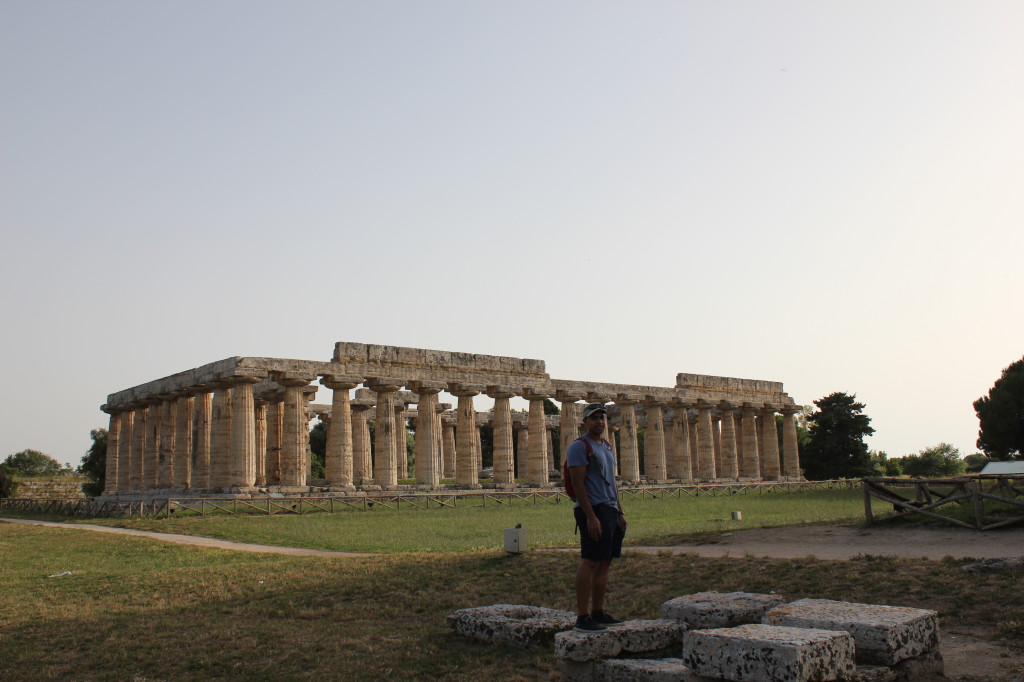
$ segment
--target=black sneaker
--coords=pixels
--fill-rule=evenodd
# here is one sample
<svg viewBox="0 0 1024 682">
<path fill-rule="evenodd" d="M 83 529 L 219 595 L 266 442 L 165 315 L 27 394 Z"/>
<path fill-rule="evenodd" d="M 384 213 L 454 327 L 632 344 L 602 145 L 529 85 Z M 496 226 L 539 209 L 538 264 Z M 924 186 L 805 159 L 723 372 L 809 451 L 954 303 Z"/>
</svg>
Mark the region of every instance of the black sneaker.
<svg viewBox="0 0 1024 682">
<path fill-rule="evenodd" d="M 603 610 L 596 610 L 592 612 L 591 617 L 594 621 L 605 628 L 621 625 L 626 621 L 615 618 Z"/>
<path fill-rule="evenodd" d="M 606 626 L 597 622 L 591 615 L 587 614 L 588 615 L 578 615 L 574 629 L 573 630 L 583 632 L 597 632 L 605 630 Z"/>
</svg>

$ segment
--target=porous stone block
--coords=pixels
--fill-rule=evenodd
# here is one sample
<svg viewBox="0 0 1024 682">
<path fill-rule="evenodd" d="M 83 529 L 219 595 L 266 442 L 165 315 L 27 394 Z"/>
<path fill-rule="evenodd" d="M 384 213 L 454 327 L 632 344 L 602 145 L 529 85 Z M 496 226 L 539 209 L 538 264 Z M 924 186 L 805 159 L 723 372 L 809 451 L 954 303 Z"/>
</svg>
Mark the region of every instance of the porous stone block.
<svg viewBox="0 0 1024 682">
<path fill-rule="evenodd" d="M 685 665 L 682 659 L 676 658 L 665 658 L 661 659 L 611 659 L 594 662 L 594 675 L 592 679 L 596 682 L 698 682 L 709 679 L 694 672 Z"/>
<path fill-rule="evenodd" d="M 855 638 L 857 663 L 890 666 L 897 663 L 935 650 L 939 644 L 937 611 L 891 606 L 862 604 L 818 599 L 801 599 L 766 612 L 763 622 L 778 625 L 849 632 Z"/>
<path fill-rule="evenodd" d="M 684 664 L 698 674 L 738 682 L 821 682 L 843 679 L 852 675 L 855 669 L 853 637 L 847 632 L 806 629 L 759 624 L 751 624 L 738 627 L 690 631 L 684 636 L 683 655 Z"/>
<path fill-rule="evenodd" d="M 739 625 L 760 623 L 766 612 L 785 603 L 780 595 L 739 592 L 724 593 L 709 591 L 678 597 L 664 602 L 661 606 L 660 614 L 662 618 L 673 619 L 685 624 L 690 628 L 704 629 L 730 627 Z"/>
<path fill-rule="evenodd" d="M 534 606 L 499 604 L 489 606 L 469 608 L 453 612 L 446 617 L 446 624 L 460 634 L 470 638 L 490 643 L 501 643 L 525 648 L 541 642 L 551 642 L 556 633 L 575 627 L 576 613 Z"/>
<path fill-rule="evenodd" d="M 623 653 L 632 654 L 643 654 L 657 652 L 677 646 L 681 642 L 685 627 L 677 621 L 658 619 L 656 620 L 635 620 L 627 621 L 621 625 L 597 632 L 580 632 L 572 630 L 556 633 L 555 638 L 555 654 L 561 660 L 583 662 L 616 657 Z"/>
</svg>

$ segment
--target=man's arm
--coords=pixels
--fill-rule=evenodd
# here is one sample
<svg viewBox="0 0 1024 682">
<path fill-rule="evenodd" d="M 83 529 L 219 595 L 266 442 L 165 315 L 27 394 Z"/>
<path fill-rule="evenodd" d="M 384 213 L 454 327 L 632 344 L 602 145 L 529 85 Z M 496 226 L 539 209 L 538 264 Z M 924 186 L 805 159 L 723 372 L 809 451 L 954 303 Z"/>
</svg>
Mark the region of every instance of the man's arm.
<svg viewBox="0 0 1024 682">
<path fill-rule="evenodd" d="M 602 534 L 601 524 L 595 513 L 591 504 L 589 498 L 585 485 L 585 481 L 587 470 L 587 466 L 570 466 L 569 473 L 578 502 L 585 515 L 587 522 L 587 531 L 591 538 L 596 541 L 600 539 Z"/>
</svg>

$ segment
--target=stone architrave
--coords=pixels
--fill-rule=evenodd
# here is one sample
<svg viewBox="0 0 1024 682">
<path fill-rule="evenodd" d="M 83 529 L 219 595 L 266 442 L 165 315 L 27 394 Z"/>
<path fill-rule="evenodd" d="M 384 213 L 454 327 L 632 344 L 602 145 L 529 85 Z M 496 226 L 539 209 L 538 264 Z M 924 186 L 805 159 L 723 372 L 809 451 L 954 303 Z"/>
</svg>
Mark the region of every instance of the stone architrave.
<svg viewBox="0 0 1024 682">
<path fill-rule="evenodd" d="M 371 405 L 352 402 L 350 406 L 352 415 L 352 422 L 353 482 L 356 486 L 372 481 L 372 458 L 371 439 L 368 422 Z"/>
<path fill-rule="evenodd" d="M 762 472 L 763 478 L 767 480 L 778 480 L 780 474 L 779 447 L 775 416 L 775 406 L 765 402 L 762 414 L 762 439 L 764 443 L 764 456 Z"/>
<path fill-rule="evenodd" d="M 176 418 L 176 404 L 173 396 L 162 394 L 160 408 L 160 422 L 158 456 L 159 470 L 156 487 L 162 489 L 172 488 L 174 464 L 174 453 Z"/>
<path fill-rule="evenodd" d="M 190 483 L 192 488 L 204 489 L 210 487 L 210 468 L 212 417 L 212 404 L 213 394 L 201 387 L 194 399 L 191 459 L 192 457 Z"/>
<path fill-rule="evenodd" d="M 132 451 L 134 439 L 133 425 L 134 421 L 134 411 L 130 409 L 121 413 L 119 445 L 118 449 L 120 464 L 118 470 L 118 479 L 116 487 L 117 491 L 125 491 L 131 489 L 131 470 L 134 456 Z"/>
<path fill-rule="evenodd" d="M 635 482 L 640 480 L 640 469 L 635 406 L 639 401 L 639 397 L 627 394 L 619 394 L 615 400 L 615 404 L 619 406 L 620 433 L 620 467 L 622 479 L 626 482 Z"/>
<path fill-rule="evenodd" d="M 782 474 L 788 478 L 800 478 L 800 470 L 797 431 L 795 415 L 800 412 L 800 406 L 787 405 L 782 408 L 783 420 L 783 447 Z"/>
<path fill-rule="evenodd" d="M 253 390 L 253 384 L 259 381 L 258 377 L 244 376 L 242 377 L 231 377 L 227 380 L 232 384 L 231 410 L 232 408 L 231 441 L 229 463 L 228 486 L 242 488 L 252 487 L 255 483 L 255 408 Z"/>
<path fill-rule="evenodd" d="M 720 416 L 721 468 L 717 473 L 719 478 L 734 479 L 738 477 L 738 468 L 734 414 L 735 405 L 726 400 L 719 404 Z"/>
<path fill-rule="evenodd" d="M 449 384 L 448 392 L 457 397 L 456 458 L 455 476 L 457 484 L 475 486 L 479 484 L 479 469 L 476 465 L 474 452 L 476 437 L 475 412 L 473 397 L 477 395 L 483 390 L 483 386 L 470 386 L 458 384 Z"/>
<path fill-rule="evenodd" d="M 756 419 L 756 407 L 751 403 L 745 402 L 741 408 L 742 420 L 742 456 L 740 460 L 739 473 L 740 478 L 759 480 L 761 476 L 758 452 L 758 437 Z"/>
<path fill-rule="evenodd" d="M 272 485 L 276 486 L 281 484 L 281 456 L 283 444 L 283 430 L 284 402 L 276 396 L 267 404 L 266 417 L 266 449 L 265 468 L 266 485 Z"/>
<path fill-rule="evenodd" d="M 502 386 L 489 386 L 486 394 L 494 400 L 493 455 L 493 476 L 495 484 L 502 485 L 514 483 L 513 443 L 512 422 L 510 399 L 516 395 L 510 388 Z"/>
<path fill-rule="evenodd" d="M 689 405 L 685 403 L 674 402 L 671 408 L 672 428 L 671 436 L 674 444 L 673 455 L 669 467 L 669 473 L 670 477 L 681 480 L 688 480 L 692 479 L 691 458 L 689 447 L 689 434 L 688 413 Z"/>
<path fill-rule="evenodd" d="M 217 382 L 213 393 L 212 406 L 209 487 L 220 488 L 229 486 L 229 472 L 228 465 L 230 454 L 232 410 L 231 403 L 231 386 L 225 382 Z"/>
<path fill-rule="evenodd" d="M 121 453 L 119 445 L 121 429 L 121 413 L 110 409 L 105 404 L 101 409 L 109 414 L 109 421 L 106 446 L 105 473 L 105 486 L 104 495 L 110 495 L 116 492 L 119 479 L 119 470 Z"/>
<path fill-rule="evenodd" d="M 442 416 L 443 439 L 442 444 L 443 474 L 443 478 L 454 479 L 456 475 L 457 447 L 456 446 L 456 421 L 448 415 Z"/>
<path fill-rule="evenodd" d="M 716 472 L 714 454 L 714 444 L 712 414 L 713 405 L 700 398 L 697 403 L 698 415 L 697 422 L 698 478 L 702 480 L 712 480 L 716 478 Z"/>
<path fill-rule="evenodd" d="M 415 479 L 418 484 L 436 488 L 440 483 L 440 471 L 438 467 L 437 446 L 438 442 L 436 433 L 438 394 L 446 385 L 432 382 L 412 382 L 409 387 L 418 396 L 414 459 Z"/>
<path fill-rule="evenodd" d="M 306 478 L 305 451 L 308 444 L 307 416 L 303 390 L 315 377 L 311 375 L 303 376 L 287 376 L 282 374 L 273 376 L 275 382 L 285 387 L 282 419 L 280 465 L 280 485 L 284 487 L 303 487 L 309 485 Z"/>
<path fill-rule="evenodd" d="M 267 457 L 267 412 L 268 404 L 266 400 L 254 399 L 255 450 L 255 486 L 262 487 L 267 485 L 266 469 Z"/>
<path fill-rule="evenodd" d="M 327 375 L 321 378 L 320 383 L 332 391 L 332 406 L 326 441 L 325 456 L 325 474 L 328 486 L 352 487 L 354 482 L 353 439 L 353 427 L 350 395 L 349 391 L 363 381 L 361 377 L 351 376 Z"/>
<path fill-rule="evenodd" d="M 544 411 L 544 402 L 550 395 L 530 389 L 526 389 L 523 396 L 529 401 L 529 408 L 527 426 L 529 433 L 527 469 L 527 483 L 534 486 L 547 484 L 549 480 L 549 467 L 547 447 L 547 420 Z"/>
<path fill-rule="evenodd" d="M 645 443 L 645 476 L 649 482 L 663 482 L 667 479 L 666 470 L 666 455 L 663 407 L 665 403 L 659 400 L 648 398 L 642 403 L 646 406 L 647 418 L 647 425 Z"/>
<path fill-rule="evenodd" d="M 172 479 L 172 488 L 179 489 L 189 488 L 191 483 L 192 445 L 192 433 L 195 399 L 189 391 L 180 391 L 176 400 L 175 421 L 175 432 Z"/>
<path fill-rule="evenodd" d="M 516 444 L 516 477 L 522 479 L 526 479 L 527 475 L 527 467 L 529 448 L 529 430 L 524 426 L 514 422 L 513 427 Z"/>
<path fill-rule="evenodd" d="M 379 486 L 397 487 L 398 471 L 396 459 L 395 406 L 396 394 L 405 381 L 394 379 L 374 378 L 369 381 L 368 386 L 376 395 L 376 412 L 374 445 L 375 451 L 373 466 L 373 482 Z"/>
<path fill-rule="evenodd" d="M 130 474 L 130 482 L 129 489 L 134 490 L 141 490 L 145 488 L 145 461 L 147 456 L 148 426 L 147 422 L 148 416 L 148 406 L 141 404 L 135 407 L 133 415 L 132 444 L 132 468 Z"/>
<path fill-rule="evenodd" d="M 159 458 L 162 418 L 162 405 L 160 401 L 154 399 L 151 404 L 147 420 L 146 449 L 145 475 L 143 483 L 145 488 L 154 489 L 158 487 L 160 471 Z"/>
</svg>

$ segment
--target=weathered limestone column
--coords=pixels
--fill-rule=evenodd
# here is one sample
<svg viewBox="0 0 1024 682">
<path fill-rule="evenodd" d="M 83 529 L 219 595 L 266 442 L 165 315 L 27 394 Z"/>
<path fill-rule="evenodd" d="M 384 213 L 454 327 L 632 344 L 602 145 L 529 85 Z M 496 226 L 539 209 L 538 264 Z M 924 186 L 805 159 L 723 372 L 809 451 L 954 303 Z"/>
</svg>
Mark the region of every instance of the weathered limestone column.
<svg viewBox="0 0 1024 682">
<path fill-rule="evenodd" d="M 482 470 L 482 431 L 480 422 L 476 419 L 474 419 L 474 438 L 473 442 L 474 448 L 473 452 L 474 460 L 474 466 L 478 473 Z"/>
<path fill-rule="evenodd" d="M 691 415 L 687 409 L 687 415 L 689 442 L 689 446 L 691 458 L 691 475 L 693 479 L 699 479 L 699 461 L 697 431 L 697 423 L 698 419 L 696 415 Z"/>
<path fill-rule="evenodd" d="M 158 400 L 151 400 L 147 421 L 146 452 L 144 487 L 148 489 L 154 489 L 159 486 L 160 468 L 159 464 L 162 418 L 162 403 Z"/>
<path fill-rule="evenodd" d="M 663 482 L 667 479 L 666 472 L 666 461 L 663 407 L 666 403 L 649 396 L 643 402 L 646 408 L 647 418 L 647 423 L 645 445 L 645 474 L 648 482 Z"/>
<path fill-rule="evenodd" d="M 619 413 L 620 429 L 619 433 L 620 445 L 620 451 L 619 455 L 621 476 L 624 482 L 635 482 L 640 480 L 640 469 L 635 406 L 639 401 L 639 396 L 628 394 L 618 394 L 615 399 L 615 404 L 619 406 Z"/>
<path fill-rule="evenodd" d="M 514 484 L 513 442 L 512 421 L 510 399 L 516 395 L 509 386 L 488 386 L 487 395 L 494 399 L 493 458 L 494 483 L 499 486 L 509 486 Z"/>
<path fill-rule="evenodd" d="M 370 404 L 350 403 L 352 415 L 352 428 L 353 484 L 360 485 L 370 482 L 372 478 L 372 459 L 371 440 L 368 423 Z"/>
<path fill-rule="evenodd" d="M 267 485 L 266 467 L 267 461 L 267 423 L 268 401 L 261 399 L 254 399 L 255 450 L 255 485 L 260 488 Z"/>
<path fill-rule="evenodd" d="M 744 402 L 741 409 L 742 417 L 742 456 L 740 460 L 739 473 L 740 478 L 757 480 L 761 479 L 758 451 L 758 437 L 756 419 L 756 409 L 753 403 Z"/>
<path fill-rule="evenodd" d="M 775 413 L 775 405 L 765 402 L 762 414 L 762 433 L 764 444 L 764 456 L 762 474 L 765 480 L 778 480 L 780 472 L 778 433 L 776 426 Z"/>
<path fill-rule="evenodd" d="M 176 418 L 176 404 L 173 396 L 169 394 L 159 396 L 161 401 L 160 410 L 161 416 L 158 455 L 159 470 L 156 488 L 167 489 L 172 487 L 174 463 L 174 453 Z"/>
<path fill-rule="evenodd" d="M 192 435 L 195 398 L 190 391 L 178 391 L 175 412 L 175 433 L 173 463 L 172 488 L 179 489 L 190 488 L 191 482 L 192 446 L 193 442 Z"/>
<path fill-rule="evenodd" d="M 394 408 L 395 457 L 397 476 L 400 479 L 408 479 L 408 474 L 407 430 L 406 419 L 406 405 L 401 400 L 396 400 Z"/>
<path fill-rule="evenodd" d="M 109 421 L 106 448 L 105 471 L 105 488 L 102 495 L 111 495 L 116 492 L 119 480 L 119 471 L 121 454 L 119 444 L 121 429 L 121 413 L 113 410 L 107 405 L 103 405 L 100 409 L 109 415 Z"/>
<path fill-rule="evenodd" d="M 440 479 L 446 478 L 445 467 L 444 443 L 445 439 L 443 420 L 443 416 L 450 408 L 451 404 L 436 402 L 434 411 L 436 447 L 436 451 L 435 455 L 436 461 L 435 465 Z"/>
<path fill-rule="evenodd" d="M 522 479 L 527 479 L 527 473 L 529 454 L 529 431 L 525 426 L 513 422 L 513 428 L 515 433 L 517 453 L 516 460 L 516 477 Z"/>
<path fill-rule="evenodd" d="M 672 402 L 671 411 L 672 424 L 671 428 L 672 456 L 669 463 L 669 477 L 686 481 L 692 479 L 691 460 L 689 445 L 688 403 L 676 400 Z"/>
<path fill-rule="evenodd" d="M 782 471 L 783 475 L 789 478 L 800 478 L 800 473 L 797 428 L 795 415 L 801 411 L 799 406 L 787 405 L 782 408 L 783 420 L 783 466 Z"/>
<path fill-rule="evenodd" d="M 716 478 L 716 472 L 714 456 L 714 445 L 712 415 L 713 405 L 704 399 L 698 399 L 697 404 L 698 413 L 697 422 L 698 475 L 701 480 L 712 480 Z"/>
<path fill-rule="evenodd" d="M 146 447 L 148 439 L 148 407 L 144 404 L 135 405 L 133 416 L 132 439 L 132 468 L 130 474 L 130 482 L 129 489 L 134 490 L 141 490 L 145 488 L 145 462 L 147 455 Z"/>
<path fill-rule="evenodd" d="M 207 391 L 205 387 L 201 387 L 194 399 L 192 434 L 192 455 L 190 483 L 192 488 L 204 489 L 210 487 L 211 429 L 212 425 L 212 404 L 213 394 Z"/>
<path fill-rule="evenodd" d="M 216 488 L 229 486 L 229 466 L 232 416 L 230 395 L 232 390 L 227 382 L 216 382 L 214 389 L 212 403 L 212 413 L 210 457 L 209 486 Z"/>
<path fill-rule="evenodd" d="M 720 438 L 721 444 L 721 461 L 722 467 L 718 472 L 719 478 L 735 479 L 738 475 L 738 467 L 734 413 L 735 405 L 727 400 L 719 404 L 721 428 Z"/>
<path fill-rule="evenodd" d="M 417 411 L 418 416 L 414 434 L 415 440 L 414 465 L 416 484 L 437 488 L 440 484 L 440 472 L 438 465 L 437 446 L 438 442 L 436 430 L 437 424 L 437 415 L 438 393 L 445 388 L 445 384 L 437 382 L 417 381 L 410 383 L 410 389 L 418 396 Z"/>
<path fill-rule="evenodd" d="M 131 489 L 131 474 L 134 456 L 132 451 L 134 439 L 133 427 L 134 417 L 134 411 L 130 409 L 121 413 L 120 420 L 120 433 L 118 450 L 119 456 L 118 478 L 116 488 L 119 492 Z"/>
<path fill-rule="evenodd" d="M 721 415 L 712 411 L 712 436 L 714 451 L 716 478 L 721 478 L 723 469 L 721 445 Z"/>
<path fill-rule="evenodd" d="M 456 420 L 446 415 L 442 417 L 443 433 L 442 455 L 443 461 L 443 478 L 452 479 L 456 477 L 457 450 L 456 445 Z"/>
<path fill-rule="evenodd" d="M 529 454 L 527 464 L 527 480 L 529 484 L 534 486 L 546 484 L 549 480 L 549 468 L 547 446 L 547 420 L 544 411 L 544 402 L 550 395 L 531 389 L 525 389 L 523 397 L 529 400 L 528 426 L 529 434 Z"/>
<path fill-rule="evenodd" d="M 313 397 L 315 393 L 315 386 L 313 392 L 309 392 L 309 385 L 302 392 L 304 421 L 302 427 L 303 431 L 302 444 L 302 457 L 300 465 L 304 470 L 305 484 L 307 487 L 313 485 L 312 465 L 312 452 L 309 438 L 311 429 L 310 423 L 313 419 L 317 418 L 310 408 Z"/>
<path fill-rule="evenodd" d="M 743 456 L 742 415 L 741 404 L 737 404 L 733 414 L 734 428 L 736 444 L 737 464 L 737 477 L 741 476 Z"/>
<path fill-rule="evenodd" d="M 354 376 L 328 375 L 321 378 L 320 384 L 332 390 L 332 406 L 326 441 L 325 460 L 325 476 L 328 485 L 352 490 L 354 483 L 353 427 L 350 395 L 349 391 L 361 383 L 362 378 Z"/>
<path fill-rule="evenodd" d="M 247 488 L 255 485 L 255 410 L 253 390 L 253 384 L 259 381 L 259 378 L 250 376 L 238 376 L 227 379 L 232 385 L 231 407 L 232 413 L 228 485 L 232 487 Z"/>
<path fill-rule="evenodd" d="M 280 486 L 285 487 L 304 487 L 308 485 L 306 477 L 305 452 L 308 445 L 307 417 L 305 400 L 303 396 L 303 389 L 316 377 L 312 375 L 293 375 L 289 373 L 275 373 L 273 378 L 275 382 L 285 387 L 285 393 L 282 414 L 280 465 Z"/>
<path fill-rule="evenodd" d="M 564 461 L 570 444 L 579 437 L 581 428 L 581 414 L 578 403 L 583 398 L 582 394 L 558 390 L 555 397 L 560 401 L 560 448 L 561 456 Z"/>
<path fill-rule="evenodd" d="M 479 470 L 476 465 L 474 452 L 476 439 L 475 410 L 472 398 L 477 395 L 483 390 L 483 386 L 471 386 L 460 384 L 449 384 L 449 393 L 458 397 L 457 413 L 456 444 L 456 483 L 460 485 L 477 486 L 479 480 L 478 476 Z"/>
<path fill-rule="evenodd" d="M 405 382 L 397 379 L 375 378 L 368 381 L 369 388 L 376 393 L 376 404 L 375 453 L 373 465 L 373 480 L 375 484 L 392 488 L 397 487 L 398 473 L 396 458 L 396 442 L 395 395 Z"/>
</svg>

